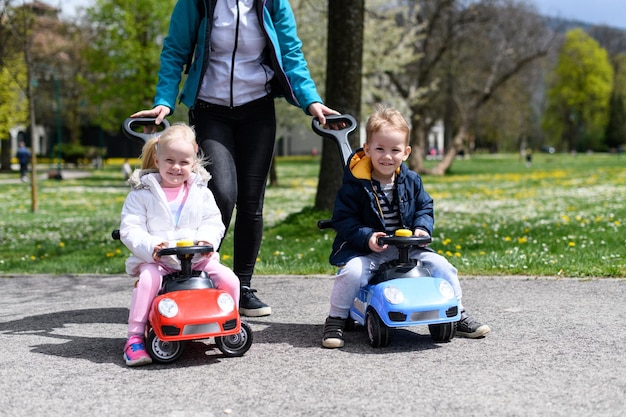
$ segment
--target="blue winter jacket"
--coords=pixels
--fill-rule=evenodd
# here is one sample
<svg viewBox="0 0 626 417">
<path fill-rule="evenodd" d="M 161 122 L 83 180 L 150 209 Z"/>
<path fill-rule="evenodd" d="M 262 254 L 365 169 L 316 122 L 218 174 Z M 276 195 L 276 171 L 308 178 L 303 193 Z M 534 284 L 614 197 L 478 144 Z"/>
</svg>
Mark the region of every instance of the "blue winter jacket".
<svg viewBox="0 0 626 417">
<path fill-rule="evenodd" d="M 385 231 L 384 218 L 373 187 L 371 178 L 372 164 L 370 158 L 365 155 L 361 148 L 352 154 L 344 171 L 342 185 L 336 196 L 332 219 L 332 225 L 336 233 L 332 251 L 329 261 L 333 265 L 341 267 L 354 257 L 369 255 L 371 251 L 368 246 L 369 239 L 374 232 Z M 416 173 L 403 164 L 396 176 L 395 198 L 399 201 L 400 216 L 403 228 L 412 230 L 421 229 L 427 232 L 432 236 L 434 221 L 433 200 L 424 189 L 421 177 Z"/>
<path fill-rule="evenodd" d="M 164 42 L 160 58 L 160 66 L 154 106 L 161 105 L 168 106 L 173 113 L 179 90 L 183 68 L 193 51 L 194 58 L 180 96 L 180 102 L 193 109 L 209 60 L 212 25 L 206 23 L 212 21 L 216 0 L 178 0 L 171 16 L 169 32 Z M 256 6 L 258 17 L 268 41 L 268 62 L 276 74 L 272 84 L 272 92 L 274 96 L 283 96 L 292 104 L 301 108 L 306 112 L 307 107 L 314 102 L 322 102 L 308 69 L 301 48 L 302 42 L 297 36 L 295 18 L 288 0 L 275 0 L 271 2 L 273 11 L 265 7 L 266 0 L 258 0 Z M 205 8 L 204 18 L 200 13 L 196 1 L 201 2 L 199 6 Z M 197 37 L 197 47 L 193 50 Z"/>
</svg>

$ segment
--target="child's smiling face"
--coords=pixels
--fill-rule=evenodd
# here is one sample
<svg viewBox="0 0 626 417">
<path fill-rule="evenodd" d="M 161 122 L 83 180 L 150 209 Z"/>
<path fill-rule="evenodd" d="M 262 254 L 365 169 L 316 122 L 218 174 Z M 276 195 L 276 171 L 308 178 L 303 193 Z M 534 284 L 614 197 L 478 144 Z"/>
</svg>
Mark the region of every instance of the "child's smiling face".
<svg viewBox="0 0 626 417">
<path fill-rule="evenodd" d="M 383 126 L 382 128 L 372 134 L 368 143 L 364 144 L 364 153 L 371 159 L 373 168 L 372 177 L 382 183 L 389 183 L 394 181 L 397 168 L 407 159 L 410 154 L 411 148 L 407 144 L 407 133 L 387 126 Z"/>
<path fill-rule="evenodd" d="M 161 178 L 161 186 L 165 188 L 178 187 L 182 185 L 190 176 L 196 161 L 196 150 L 192 143 L 181 140 L 173 140 L 166 143 L 159 144 L 156 158 L 156 162 Z"/>
</svg>

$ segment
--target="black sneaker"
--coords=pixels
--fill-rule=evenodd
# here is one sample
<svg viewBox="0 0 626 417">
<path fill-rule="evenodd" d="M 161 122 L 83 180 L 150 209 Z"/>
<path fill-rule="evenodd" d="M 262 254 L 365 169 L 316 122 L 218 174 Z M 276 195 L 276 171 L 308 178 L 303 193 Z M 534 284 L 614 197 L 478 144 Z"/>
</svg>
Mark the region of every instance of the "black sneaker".
<svg viewBox="0 0 626 417">
<path fill-rule="evenodd" d="M 487 325 L 484 325 L 478 322 L 470 316 L 463 310 L 461 313 L 461 320 L 457 324 L 456 337 L 477 338 L 481 338 L 490 332 L 491 328 Z"/>
<path fill-rule="evenodd" d="M 346 320 L 341 318 L 328 316 L 325 321 L 323 338 L 322 342 L 322 346 L 328 348 L 340 348 L 344 346 L 343 332 Z"/>
<path fill-rule="evenodd" d="M 271 314 L 271 307 L 259 300 L 254 293 L 258 290 L 252 289 L 246 286 L 242 286 L 240 296 L 239 311 L 241 315 L 249 317 L 256 317 L 267 316 Z"/>
</svg>

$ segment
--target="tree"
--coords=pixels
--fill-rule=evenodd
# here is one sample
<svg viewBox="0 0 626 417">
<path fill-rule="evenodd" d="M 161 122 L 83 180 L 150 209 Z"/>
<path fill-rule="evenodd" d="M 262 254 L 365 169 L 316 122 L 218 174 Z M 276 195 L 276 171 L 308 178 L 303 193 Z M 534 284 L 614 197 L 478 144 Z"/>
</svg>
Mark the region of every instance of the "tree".
<svg viewBox="0 0 626 417">
<path fill-rule="evenodd" d="M 559 139 L 570 151 L 591 149 L 598 146 L 608 120 L 608 107 L 613 84 L 613 70 L 606 51 L 593 39 L 580 29 L 575 29 L 567 33 L 559 55 L 557 65 L 549 82 L 548 103 L 543 122 L 545 128 L 555 139 Z"/>
<path fill-rule="evenodd" d="M 626 142 L 626 115 L 624 107 L 624 98 L 614 91 L 611 97 L 609 105 L 609 118 L 605 132 L 605 143 L 609 150 L 615 151 Z"/>
<path fill-rule="evenodd" d="M 474 135 L 480 111 L 513 79 L 541 57 L 545 56 L 553 41 L 546 26 L 532 8 L 522 3 L 504 0 L 463 1 L 459 0 L 414 0 L 389 3 L 383 11 L 388 15 L 392 15 L 397 25 L 403 29 L 402 36 L 396 36 L 398 48 L 412 52 L 412 57 L 404 56 L 395 68 L 392 61 L 384 64 L 384 71 L 372 74 L 375 78 L 385 77 L 387 83 L 409 108 L 408 114 L 412 125 L 410 168 L 423 173 L 442 174 L 449 169 L 458 152 L 464 149 Z M 446 132 L 445 157 L 431 170 L 424 169 L 423 158 L 427 150 L 427 138 L 431 127 L 439 120 L 443 120 Z M 386 31 L 379 31 L 381 39 Z M 374 62 L 380 62 L 386 58 L 381 57 Z"/>
<path fill-rule="evenodd" d="M 328 29 L 326 95 L 326 101 L 328 106 L 342 113 L 350 113 L 359 121 L 360 116 L 363 45 L 364 8 L 364 0 L 328 0 Z M 334 204 L 335 195 L 341 184 L 343 162 L 335 144 L 328 139 L 324 139 L 321 164 L 315 204 L 315 208 L 319 210 L 331 210 Z"/>
<path fill-rule="evenodd" d="M 99 109 L 101 126 L 109 131 L 117 131 L 122 121 L 135 111 L 146 108 L 151 108 L 156 87 L 162 41 L 169 25 L 169 20 L 175 1 L 146 0 L 139 2 L 127 2 L 115 0 L 97 0 L 96 5 L 86 11 L 90 24 L 89 47 L 86 52 L 88 63 L 88 73 L 84 80 L 88 93 L 88 104 Z"/>
<path fill-rule="evenodd" d="M 26 70 L 24 62 L 21 56 L 15 55 L 13 58 L 5 57 L 1 66 L 0 64 L 0 134 L 2 154 L 0 160 L 0 166 L 2 171 L 11 171 L 10 161 L 12 156 L 12 151 L 9 139 L 9 129 L 18 124 L 25 124 L 28 119 L 28 102 L 24 93 L 21 87 L 26 84 Z"/>
</svg>

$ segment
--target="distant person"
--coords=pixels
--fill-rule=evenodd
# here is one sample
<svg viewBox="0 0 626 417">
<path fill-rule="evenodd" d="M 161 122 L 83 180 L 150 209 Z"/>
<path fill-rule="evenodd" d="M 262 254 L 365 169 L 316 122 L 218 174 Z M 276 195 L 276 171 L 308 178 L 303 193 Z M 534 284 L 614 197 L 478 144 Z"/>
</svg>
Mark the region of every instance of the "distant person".
<svg viewBox="0 0 626 417">
<path fill-rule="evenodd" d="M 345 167 L 342 185 L 336 196 L 332 218 L 332 224 L 336 234 L 330 258 L 330 263 L 340 268 L 336 276 L 330 299 L 330 310 L 324 326 L 322 345 L 327 348 L 339 348 L 344 346 L 343 332 L 350 308 L 361 287 L 365 286 L 381 264 L 398 258 L 398 249 L 394 246 L 379 246 L 377 238 L 395 233 L 397 229 L 405 228 L 412 230 L 415 236 L 431 236 L 434 224 L 433 201 L 424 188 L 420 176 L 403 163 L 410 156 L 409 135 L 409 125 L 398 110 L 378 106 L 366 124 L 366 143 L 352 155 Z M 457 336 L 480 339 L 490 332 L 490 327 L 474 320 L 465 310 L 462 304 L 462 292 L 455 267 L 443 257 L 428 247 L 410 249 L 411 258 L 420 260 L 434 275 L 448 281 L 454 290 L 461 312 L 461 318 L 457 325 Z"/>
<path fill-rule="evenodd" d="M 531 148 L 527 147 L 525 151 L 525 164 L 527 168 L 531 166 L 532 162 L 532 152 Z"/>
<path fill-rule="evenodd" d="M 193 129 L 184 124 L 176 124 L 163 131 L 160 137 L 151 140 L 144 145 L 142 156 L 142 168 L 135 171 L 130 178 L 131 189 L 125 201 L 121 214 L 120 239 L 133 254 L 126 261 L 126 272 L 139 278 L 133 291 L 128 320 L 128 338 L 124 348 L 124 360 L 128 366 L 137 366 L 151 363 L 151 358 L 145 350 L 144 337 L 150 306 L 162 285 L 162 276 L 181 269 L 180 261 L 174 256 L 157 256 L 159 249 L 175 246 L 178 240 L 193 240 L 198 245 L 210 245 L 217 249 L 225 233 L 220 211 L 207 184 L 211 177 L 203 167 L 203 159 L 198 156 L 198 147 Z M 232 270 L 220 263 L 218 252 L 211 252 L 194 258 L 192 264 L 194 270 L 202 270 L 208 273 L 217 287 L 229 293 L 237 304 L 240 294 L 239 280 Z"/>
<path fill-rule="evenodd" d="M 16 154 L 20 167 L 20 177 L 23 182 L 27 182 L 28 180 L 27 173 L 28 175 L 28 167 L 31 157 L 31 153 L 27 147 L 24 141 L 19 141 L 18 148 Z"/>
</svg>

